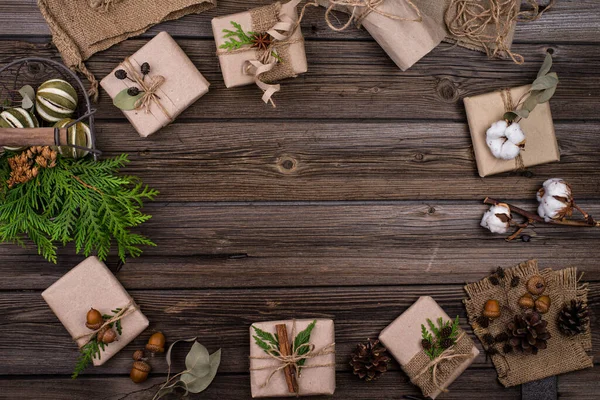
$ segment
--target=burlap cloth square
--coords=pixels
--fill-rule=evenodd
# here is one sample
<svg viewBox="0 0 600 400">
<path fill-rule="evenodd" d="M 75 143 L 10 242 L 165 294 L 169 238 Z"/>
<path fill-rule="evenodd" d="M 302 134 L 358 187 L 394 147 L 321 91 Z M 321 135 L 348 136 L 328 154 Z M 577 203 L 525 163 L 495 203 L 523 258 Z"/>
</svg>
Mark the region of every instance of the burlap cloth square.
<svg viewBox="0 0 600 400">
<path fill-rule="evenodd" d="M 557 326 L 557 317 L 564 303 L 577 299 L 587 303 L 588 283 L 579 283 L 576 268 L 568 268 L 556 271 L 549 269 L 538 270 L 537 260 L 531 260 L 505 270 L 506 276 L 498 286 L 493 285 L 488 278 L 465 286 L 469 298 L 464 300 L 469 320 L 477 337 L 483 342 L 483 336 L 487 333 L 494 335 L 505 332 L 507 323 L 513 319 L 515 314 L 521 312 L 517 303 L 518 299 L 527 292 L 526 285 L 528 278 L 534 275 L 540 275 L 546 280 L 547 290 L 543 293 L 551 297 L 551 308 L 542 318 L 548 321 L 548 330 L 552 336 L 547 343 L 547 349 L 540 350 L 537 355 L 527 355 L 517 352 L 490 356 L 498 373 L 498 379 L 504 386 L 509 387 L 572 371 L 593 367 L 593 360 L 586 352 L 592 349 L 591 332 L 588 326 L 586 333 L 570 338 L 562 335 Z M 485 302 L 490 299 L 498 300 L 502 308 L 502 315 L 491 323 L 488 329 L 482 328 L 475 320 L 481 315 Z M 511 288 L 510 282 L 515 275 L 521 278 L 518 287 Z"/>
<path fill-rule="evenodd" d="M 87 69 L 83 62 L 97 52 L 104 50 L 130 37 L 137 36 L 156 24 L 166 21 L 180 18 L 188 14 L 199 13 L 216 6 L 216 0 L 57 0 L 38 0 L 38 5 L 42 14 L 49 25 L 53 37 L 53 41 L 67 66 L 84 74 L 92 84 L 90 91 L 90 96 L 97 97 L 98 84 L 94 76 Z"/>
</svg>

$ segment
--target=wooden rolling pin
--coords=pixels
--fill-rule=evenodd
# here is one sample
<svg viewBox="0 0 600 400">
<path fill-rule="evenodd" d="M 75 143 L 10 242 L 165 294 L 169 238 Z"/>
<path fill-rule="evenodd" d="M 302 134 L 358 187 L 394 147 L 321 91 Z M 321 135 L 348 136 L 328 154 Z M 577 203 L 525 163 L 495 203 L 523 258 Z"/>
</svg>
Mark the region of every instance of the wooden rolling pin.
<svg viewBox="0 0 600 400">
<path fill-rule="evenodd" d="M 10 147 L 46 146 L 53 146 L 59 144 L 55 142 L 55 128 L 49 127 L 47 128 L 0 128 L 0 145 Z M 67 128 L 59 128 L 60 145 L 67 145 Z"/>
</svg>

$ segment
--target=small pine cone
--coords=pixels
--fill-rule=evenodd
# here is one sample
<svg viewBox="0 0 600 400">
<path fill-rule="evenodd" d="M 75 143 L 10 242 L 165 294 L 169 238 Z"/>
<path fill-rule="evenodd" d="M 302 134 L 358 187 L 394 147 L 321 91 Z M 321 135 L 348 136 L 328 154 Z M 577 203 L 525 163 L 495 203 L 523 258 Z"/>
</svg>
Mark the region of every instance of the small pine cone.
<svg viewBox="0 0 600 400">
<path fill-rule="evenodd" d="M 518 276 L 514 276 L 511 280 L 510 286 L 513 288 L 517 287 L 519 285 L 520 281 L 520 277 Z"/>
<path fill-rule="evenodd" d="M 552 337 L 547 328 L 548 322 L 543 320 L 541 314 L 534 312 L 527 312 L 522 315 L 515 315 L 514 319 L 507 324 L 509 338 L 509 342 L 514 349 L 526 354 L 536 355 L 539 350 L 547 349 L 547 341 Z"/>
<path fill-rule="evenodd" d="M 584 332 L 587 330 L 589 323 L 589 313 L 587 305 L 581 301 L 573 299 L 570 303 L 566 303 L 559 314 L 557 320 L 559 330 L 566 336 L 573 336 Z"/>
<path fill-rule="evenodd" d="M 441 340 L 440 345 L 443 349 L 447 349 L 454 345 L 455 343 L 453 339 L 449 338 L 445 338 Z"/>
<path fill-rule="evenodd" d="M 487 345 L 490 346 L 494 344 L 495 343 L 495 339 L 493 335 L 489 333 L 486 333 L 482 338 L 483 342 Z"/>
<path fill-rule="evenodd" d="M 501 279 L 504 279 L 505 277 L 505 272 L 503 268 L 502 267 L 498 267 L 495 272 L 497 276 Z"/>
<path fill-rule="evenodd" d="M 508 334 L 504 332 L 501 333 L 497 335 L 496 335 L 494 339 L 496 343 L 500 343 L 508 341 Z"/>
<path fill-rule="evenodd" d="M 432 347 L 432 345 L 430 341 L 426 339 L 422 339 L 421 343 L 424 350 L 430 350 Z"/>
<path fill-rule="evenodd" d="M 509 343 L 505 343 L 503 346 L 503 353 L 505 354 L 509 354 L 513 352 L 513 348 L 511 344 Z"/>
<path fill-rule="evenodd" d="M 480 327 L 485 329 L 489 327 L 490 319 L 482 315 L 483 316 L 479 316 L 476 320 L 476 322 Z"/>
<path fill-rule="evenodd" d="M 365 379 L 365 381 L 371 381 L 379 378 L 382 374 L 386 372 L 391 359 L 388 354 L 386 348 L 377 340 L 370 339 L 365 343 L 359 343 L 351 355 L 351 359 L 350 364 L 353 369 L 353 373 L 361 379 Z"/>
<path fill-rule="evenodd" d="M 493 275 L 489 277 L 489 280 L 492 285 L 497 286 L 501 283 L 496 275 Z"/>
<path fill-rule="evenodd" d="M 452 333 L 452 328 L 453 327 L 447 326 L 440 330 L 440 334 L 442 338 L 446 338 L 450 336 Z"/>
</svg>

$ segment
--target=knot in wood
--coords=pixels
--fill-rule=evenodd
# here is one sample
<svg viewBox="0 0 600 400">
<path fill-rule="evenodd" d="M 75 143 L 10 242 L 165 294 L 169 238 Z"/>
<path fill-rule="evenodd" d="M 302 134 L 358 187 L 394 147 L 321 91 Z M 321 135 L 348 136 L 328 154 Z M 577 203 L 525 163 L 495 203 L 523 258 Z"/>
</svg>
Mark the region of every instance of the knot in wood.
<svg viewBox="0 0 600 400">
<path fill-rule="evenodd" d="M 281 172 L 286 173 L 291 173 L 295 171 L 297 167 L 297 161 L 293 158 L 289 156 L 283 156 L 278 159 L 278 167 Z"/>
<path fill-rule="evenodd" d="M 447 78 L 443 78 L 438 81 L 436 89 L 438 95 L 442 101 L 449 103 L 455 103 L 458 99 L 458 91 L 456 86 L 454 82 Z"/>
<path fill-rule="evenodd" d="M 421 153 L 416 153 L 414 156 L 415 160 L 420 161 L 422 161 L 424 159 L 424 155 Z"/>
<path fill-rule="evenodd" d="M 436 209 L 432 206 L 430 206 L 427 211 L 427 214 L 431 215 L 435 213 L 436 211 Z"/>
</svg>

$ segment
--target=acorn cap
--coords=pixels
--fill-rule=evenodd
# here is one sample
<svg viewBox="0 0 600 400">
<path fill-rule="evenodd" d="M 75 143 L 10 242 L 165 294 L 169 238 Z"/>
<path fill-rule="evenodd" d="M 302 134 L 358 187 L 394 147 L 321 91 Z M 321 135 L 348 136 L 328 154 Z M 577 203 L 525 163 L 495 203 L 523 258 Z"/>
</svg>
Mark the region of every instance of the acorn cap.
<svg viewBox="0 0 600 400">
<path fill-rule="evenodd" d="M 527 281 L 526 285 L 527 289 L 531 294 L 536 295 L 540 295 L 545 291 L 546 287 L 546 282 L 544 278 L 539 275 L 535 275 L 531 277 Z"/>
<path fill-rule="evenodd" d="M 134 361 L 133 366 L 133 368 L 143 372 L 150 372 L 151 370 L 151 366 L 147 363 L 143 361 Z"/>
<path fill-rule="evenodd" d="M 87 328 L 91 330 L 95 330 L 99 329 L 102 325 L 104 323 L 100 322 L 99 322 L 95 324 L 90 324 L 86 322 L 85 324 Z"/>
<path fill-rule="evenodd" d="M 161 347 L 157 345 L 151 344 L 146 344 L 146 349 L 151 352 L 154 353 L 160 353 L 164 352 L 164 347 Z"/>
</svg>

